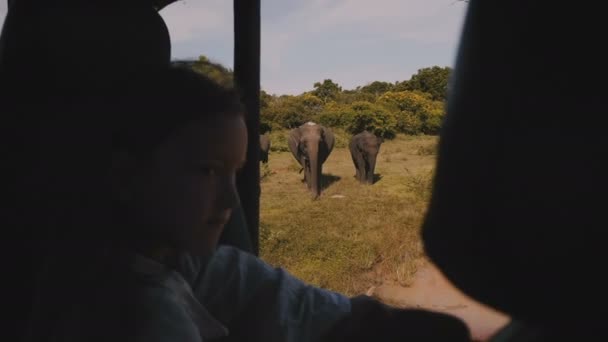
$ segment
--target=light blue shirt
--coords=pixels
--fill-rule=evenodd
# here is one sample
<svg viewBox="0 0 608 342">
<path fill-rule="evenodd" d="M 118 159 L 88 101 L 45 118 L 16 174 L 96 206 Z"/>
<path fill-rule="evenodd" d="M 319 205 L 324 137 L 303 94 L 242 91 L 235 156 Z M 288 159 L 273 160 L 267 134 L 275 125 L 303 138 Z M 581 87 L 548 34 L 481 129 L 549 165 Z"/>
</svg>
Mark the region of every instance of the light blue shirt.
<svg viewBox="0 0 608 342">
<path fill-rule="evenodd" d="M 137 340 L 155 342 L 199 342 L 228 335 L 230 328 L 239 329 L 238 322 L 243 321 L 241 315 L 246 315 L 249 341 L 315 342 L 337 321 L 349 314 L 351 309 L 349 298 L 340 294 L 311 286 L 292 276 L 280 268 L 274 268 L 253 255 L 228 246 L 220 246 L 208 262 L 185 255 L 180 260 L 178 272 L 152 260 L 139 256 L 134 259 L 133 269 L 144 277 L 148 277 L 157 285 L 144 289 L 145 311 L 151 316 L 143 318 L 149 322 Z"/>
<path fill-rule="evenodd" d="M 157 341 L 201 342 L 205 340 L 226 336 L 229 331 L 207 311 L 194 296 L 190 284 L 176 271 L 171 269 L 160 263 L 140 255 L 135 255 L 133 259 L 132 268 L 140 277 L 146 280 L 147 286 L 143 287 L 138 302 L 140 316 L 138 320 L 145 323 L 138 327 L 136 340 L 141 342 L 148 341 L 152 342 Z"/>
</svg>

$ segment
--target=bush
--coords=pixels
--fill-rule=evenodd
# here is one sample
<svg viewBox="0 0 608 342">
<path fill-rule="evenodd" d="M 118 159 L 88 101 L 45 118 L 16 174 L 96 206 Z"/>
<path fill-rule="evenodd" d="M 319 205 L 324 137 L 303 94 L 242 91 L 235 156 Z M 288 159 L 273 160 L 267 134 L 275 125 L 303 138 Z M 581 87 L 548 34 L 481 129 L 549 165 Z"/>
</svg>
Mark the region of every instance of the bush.
<svg viewBox="0 0 608 342">
<path fill-rule="evenodd" d="M 303 110 L 293 103 L 294 101 L 290 99 L 282 99 L 262 111 L 261 115 L 265 122 L 271 122 L 273 126 L 284 128 L 292 128 L 297 127 L 307 121 L 307 119 Z"/>
<path fill-rule="evenodd" d="M 443 104 L 439 102 L 439 103 L 435 102 L 431 107 L 432 108 L 427 108 L 423 114 L 424 121 L 423 122 L 423 128 L 422 126 L 423 133 L 431 135 L 438 135 L 442 124 L 444 115 Z"/>
<path fill-rule="evenodd" d="M 340 103 L 345 104 L 351 104 L 355 102 L 362 101 L 366 101 L 372 103 L 376 101 L 377 97 L 375 94 L 359 91 L 353 90 L 355 91 L 344 91 L 340 94 L 336 100 Z"/>
<path fill-rule="evenodd" d="M 308 121 L 315 121 L 323 109 L 323 104 L 321 100 L 315 96 L 310 94 L 302 94 L 304 95 L 294 96 L 286 95 L 276 98 L 261 109 L 261 116 L 263 121 L 269 125 L 266 126 L 281 128 L 294 128 L 299 126 Z"/>
<path fill-rule="evenodd" d="M 407 111 L 402 111 L 395 114 L 397 122 L 396 126 L 397 132 L 404 133 L 410 135 L 418 135 L 422 133 L 423 123 L 420 117 L 411 112 Z"/>
<path fill-rule="evenodd" d="M 366 130 L 371 132 L 378 136 L 388 139 L 394 138 L 396 134 L 397 121 L 393 115 L 382 107 L 366 102 L 355 102 L 352 106 L 352 110 L 349 114 L 345 129 L 352 134 L 357 134 Z"/>
<path fill-rule="evenodd" d="M 417 90 L 395 91 L 389 91 L 376 98 L 374 94 L 357 90 L 341 91 L 337 97 L 328 97 L 323 100 L 310 91 L 297 96 L 287 95 L 279 96 L 264 94 L 261 98 L 261 129 L 262 133 L 274 130 L 292 129 L 310 121 L 316 122 L 332 129 L 339 128 L 343 129 L 350 134 L 356 134 L 364 130 L 368 130 L 379 136 L 389 139 L 394 138 L 397 133 L 404 133 L 410 135 L 428 134 L 433 135 L 438 134 L 443 120 L 444 108 L 442 101 L 434 101 L 431 95 Z"/>
<path fill-rule="evenodd" d="M 352 108 L 348 105 L 343 104 L 339 104 L 335 102 L 331 102 L 326 105 L 324 110 L 319 116 L 319 123 L 324 126 L 329 127 L 335 128 L 339 127 L 343 128 L 347 125 L 349 118 L 352 114 Z"/>
<path fill-rule="evenodd" d="M 347 148 L 349 145 L 352 134 L 351 134 L 340 128 L 331 128 L 333 133 L 334 133 L 335 141 L 334 148 Z"/>
<path fill-rule="evenodd" d="M 270 145 L 270 151 L 277 152 L 286 152 L 290 151 L 288 145 L 288 138 L 289 130 L 282 129 L 280 130 L 274 130 L 269 133 Z"/>
<path fill-rule="evenodd" d="M 393 83 L 376 81 L 352 90 L 343 90 L 340 86 L 329 79 L 314 84 L 314 89 L 296 96 L 292 95 L 272 95 L 260 90 L 260 130 L 262 134 L 275 130 L 280 131 L 297 127 L 309 121 L 313 121 L 334 129 L 341 128 L 352 134 L 367 130 L 388 139 L 394 138 L 396 133 L 404 133 L 410 135 L 426 134 L 435 135 L 439 133 L 444 114 L 443 104 L 451 68 L 435 66 L 421 69 L 408 81 Z M 210 60 L 203 55 L 198 60 L 188 61 L 176 61 L 172 63 L 187 66 L 198 72 L 206 75 L 220 84 L 229 87 L 233 86 L 233 74 L 232 70 Z"/>
<path fill-rule="evenodd" d="M 433 101 L 430 95 L 417 91 L 403 91 L 399 92 L 387 92 L 379 98 L 378 103 L 388 110 L 393 112 L 397 119 L 396 131 L 411 135 L 426 134 L 438 134 L 440 129 L 444 114 L 444 109 L 443 102 L 439 101 Z"/>
<path fill-rule="evenodd" d="M 424 107 L 428 105 L 431 101 L 428 95 L 419 92 L 411 91 L 403 91 L 399 92 L 387 92 L 378 99 L 378 103 L 394 111 L 406 111 L 417 114 L 422 111 Z"/>
</svg>

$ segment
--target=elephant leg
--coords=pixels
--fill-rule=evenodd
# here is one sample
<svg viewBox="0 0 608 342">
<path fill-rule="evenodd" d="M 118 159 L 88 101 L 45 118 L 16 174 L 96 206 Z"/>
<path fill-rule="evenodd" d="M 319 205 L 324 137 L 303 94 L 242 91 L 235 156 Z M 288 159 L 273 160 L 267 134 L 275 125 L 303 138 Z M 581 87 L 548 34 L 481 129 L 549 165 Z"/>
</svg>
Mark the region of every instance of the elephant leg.
<svg viewBox="0 0 608 342">
<path fill-rule="evenodd" d="M 311 179 L 310 170 L 308 171 L 308 175 L 306 179 L 307 188 L 310 189 L 312 188 L 312 183 Z"/>
<path fill-rule="evenodd" d="M 308 189 L 309 189 L 312 187 L 311 182 L 311 174 L 310 165 L 308 161 L 308 160 L 305 161 L 304 172 L 304 180 L 306 184 Z"/>
<path fill-rule="evenodd" d="M 373 154 L 368 156 L 367 163 L 367 168 L 368 172 L 367 177 L 367 183 L 370 184 L 374 184 L 375 169 L 377 160 L 377 154 Z"/>
<path fill-rule="evenodd" d="M 356 162 L 357 166 L 357 177 L 358 181 L 363 182 L 365 179 L 365 170 L 366 164 L 361 151 L 357 151 L 355 155 Z"/>
<path fill-rule="evenodd" d="M 299 163 L 301 167 L 300 173 L 303 173 L 303 181 L 306 182 L 307 180 L 307 165 L 306 160 L 305 158 L 301 158 Z"/>
<path fill-rule="evenodd" d="M 357 179 L 361 178 L 360 177 L 359 167 L 355 158 L 353 154 L 351 152 L 351 157 L 354 165 L 355 167 L 356 173 L 355 178 Z"/>
</svg>

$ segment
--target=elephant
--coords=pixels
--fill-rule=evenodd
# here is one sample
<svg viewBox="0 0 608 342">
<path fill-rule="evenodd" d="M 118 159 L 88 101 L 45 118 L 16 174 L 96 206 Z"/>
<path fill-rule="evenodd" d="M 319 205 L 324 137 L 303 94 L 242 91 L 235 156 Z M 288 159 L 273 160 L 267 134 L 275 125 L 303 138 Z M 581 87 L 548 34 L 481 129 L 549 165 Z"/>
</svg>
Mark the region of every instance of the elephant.
<svg viewBox="0 0 608 342">
<path fill-rule="evenodd" d="M 381 145 L 384 141 L 382 137 L 379 137 L 368 131 L 364 131 L 357 134 L 352 137 L 349 146 L 352 158 L 356 171 L 356 177 L 359 182 L 366 184 L 374 184 L 374 172 L 378 153 Z"/>
<path fill-rule="evenodd" d="M 270 139 L 268 135 L 264 134 L 265 135 L 260 135 L 260 161 L 263 163 L 268 163 L 268 156 L 270 148 Z"/>
<path fill-rule="evenodd" d="M 322 170 L 322 166 L 333 149 L 335 140 L 333 132 L 328 128 L 313 122 L 308 122 L 298 127 L 293 129 L 289 132 L 288 145 L 294 157 L 298 161 L 304 172 L 304 179 L 312 193 L 314 199 L 318 198 L 320 194 Z"/>
</svg>

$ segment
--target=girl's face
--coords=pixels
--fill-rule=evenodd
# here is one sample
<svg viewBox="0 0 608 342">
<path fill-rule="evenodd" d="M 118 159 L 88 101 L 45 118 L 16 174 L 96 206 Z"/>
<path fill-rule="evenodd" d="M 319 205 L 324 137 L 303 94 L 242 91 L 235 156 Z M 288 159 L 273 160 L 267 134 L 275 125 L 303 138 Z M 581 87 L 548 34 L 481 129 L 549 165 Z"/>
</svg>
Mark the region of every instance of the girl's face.
<svg viewBox="0 0 608 342">
<path fill-rule="evenodd" d="M 207 256 L 213 252 L 225 225 L 230 218 L 232 209 L 238 204 L 238 200 L 235 179 L 237 171 L 243 166 L 246 159 L 247 139 L 247 130 L 243 118 L 239 116 L 220 117 L 193 122 L 184 127 L 160 145 L 150 163 L 137 164 L 126 183 L 127 202 L 133 224 L 139 225 L 141 232 L 151 231 L 167 241 L 160 241 L 159 247 L 167 247 L 190 252 L 200 256 Z"/>
</svg>

